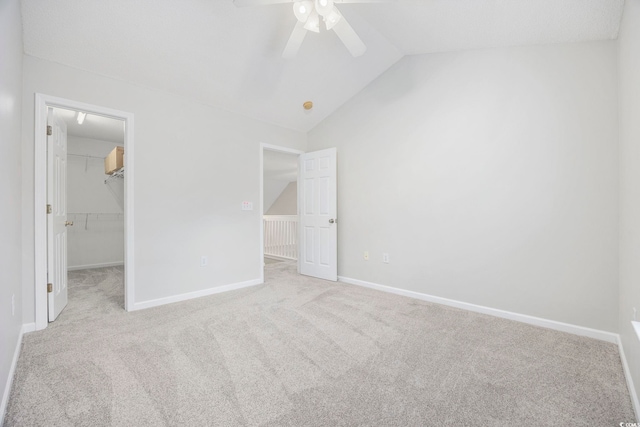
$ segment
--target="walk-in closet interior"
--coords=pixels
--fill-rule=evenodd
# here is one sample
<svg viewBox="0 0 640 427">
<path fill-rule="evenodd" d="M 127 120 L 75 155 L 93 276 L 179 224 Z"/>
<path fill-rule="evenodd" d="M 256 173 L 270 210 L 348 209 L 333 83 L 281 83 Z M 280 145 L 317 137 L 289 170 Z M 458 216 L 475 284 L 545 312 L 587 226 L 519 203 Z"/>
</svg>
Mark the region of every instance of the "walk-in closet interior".
<svg viewBox="0 0 640 427">
<path fill-rule="evenodd" d="M 66 168 L 67 220 L 70 225 L 67 229 L 67 260 L 70 284 L 79 271 L 87 283 L 93 283 L 97 281 L 96 277 L 103 276 L 107 268 L 123 271 L 124 265 L 124 187 L 125 173 L 123 161 L 125 154 L 123 121 L 69 110 L 56 108 L 53 112 L 66 123 L 67 131 L 67 155 Z"/>
</svg>

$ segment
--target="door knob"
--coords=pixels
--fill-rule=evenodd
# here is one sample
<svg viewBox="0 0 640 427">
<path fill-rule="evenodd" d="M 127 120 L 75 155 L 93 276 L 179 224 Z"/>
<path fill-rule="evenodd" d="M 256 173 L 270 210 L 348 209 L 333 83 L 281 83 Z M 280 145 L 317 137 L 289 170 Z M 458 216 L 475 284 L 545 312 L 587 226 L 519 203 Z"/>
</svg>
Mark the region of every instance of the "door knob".
<svg viewBox="0 0 640 427">
<path fill-rule="evenodd" d="M 329 219 L 329 223 L 332 224 L 336 222 L 337 221 L 333 219 Z"/>
<path fill-rule="evenodd" d="M 72 226 L 74 225 L 73 221 L 65 221 L 65 226 Z"/>
</svg>

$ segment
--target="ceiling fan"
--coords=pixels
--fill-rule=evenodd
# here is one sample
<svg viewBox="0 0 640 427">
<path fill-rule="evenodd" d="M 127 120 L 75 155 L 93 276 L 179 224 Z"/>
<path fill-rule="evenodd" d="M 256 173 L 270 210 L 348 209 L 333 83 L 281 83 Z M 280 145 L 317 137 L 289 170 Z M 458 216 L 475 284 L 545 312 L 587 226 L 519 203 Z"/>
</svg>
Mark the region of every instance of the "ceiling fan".
<svg viewBox="0 0 640 427">
<path fill-rule="evenodd" d="M 366 47 L 360 38 L 335 5 L 339 3 L 384 3 L 391 0 L 274 0 L 234 0 L 234 4 L 239 7 L 276 4 L 283 3 L 292 3 L 294 13 L 298 21 L 281 56 L 286 59 L 295 57 L 308 31 L 320 33 L 320 20 L 324 22 L 327 30 L 333 30 L 354 57 L 361 56 L 366 51 Z"/>
</svg>

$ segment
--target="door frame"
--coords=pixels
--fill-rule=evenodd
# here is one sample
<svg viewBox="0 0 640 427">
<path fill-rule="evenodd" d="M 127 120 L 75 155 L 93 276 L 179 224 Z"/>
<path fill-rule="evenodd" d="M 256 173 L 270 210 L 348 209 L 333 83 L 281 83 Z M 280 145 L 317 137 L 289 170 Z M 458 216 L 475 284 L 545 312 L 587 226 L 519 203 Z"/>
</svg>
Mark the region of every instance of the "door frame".
<svg viewBox="0 0 640 427">
<path fill-rule="evenodd" d="M 125 175 L 124 204 L 125 223 L 124 227 L 125 251 L 125 274 L 124 281 L 125 311 L 132 311 L 134 307 L 134 196 L 134 115 L 131 113 L 39 93 L 35 93 L 34 154 L 34 205 L 35 283 L 34 297 L 35 309 L 35 330 L 41 330 L 48 326 L 47 303 L 47 220 L 46 208 L 47 200 L 47 137 L 46 132 L 48 107 L 68 109 L 125 121 L 124 143 L 127 152 L 124 158 Z"/>
<path fill-rule="evenodd" d="M 306 152 L 299 150 L 290 148 L 266 143 L 260 143 L 259 160 L 259 210 L 258 208 L 259 216 L 260 244 L 259 256 L 260 276 L 260 283 L 264 283 L 264 222 L 263 218 L 264 214 L 264 151 L 273 151 L 288 154 L 299 156 Z M 297 270 L 300 271 L 300 233 L 298 233 L 298 240 L 297 245 L 298 249 Z M 297 201 L 298 205 L 297 210 L 297 214 L 299 217 L 299 184 L 298 186 L 298 193 Z M 300 177 L 300 168 L 298 164 L 297 180 L 299 182 Z"/>
</svg>

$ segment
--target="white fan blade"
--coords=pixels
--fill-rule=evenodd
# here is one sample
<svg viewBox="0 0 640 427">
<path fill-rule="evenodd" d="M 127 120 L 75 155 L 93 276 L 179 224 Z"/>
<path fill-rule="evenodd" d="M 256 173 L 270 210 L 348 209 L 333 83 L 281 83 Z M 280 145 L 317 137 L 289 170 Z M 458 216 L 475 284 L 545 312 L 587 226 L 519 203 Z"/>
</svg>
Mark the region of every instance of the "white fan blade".
<svg viewBox="0 0 640 427">
<path fill-rule="evenodd" d="M 258 6 L 265 5 L 277 4 L 286 3 L 292 3 L 296 0 L 233 0 L 234 4 L 238 7 Z"/>
<path fill-rule="evenodd" d="M 356 57 L 360 56 L 364 54 L 366 50 L 366 46 L 365 45 L 355 31 L 343 16 L 337 24 L 332 28 L 353 56 Z"/>
<path fill-rule="evenodd" d="M 304 27 L 304 23 L 298 21 L 291 35 L 283 52 L 282 57 L 288 59 L 295 57 L 308 31 Z"/>
</svg>

